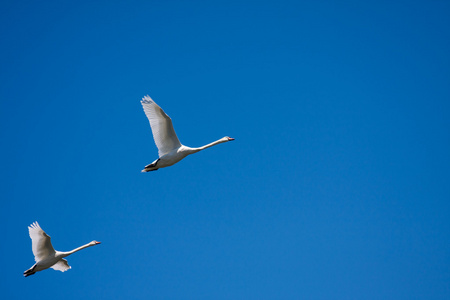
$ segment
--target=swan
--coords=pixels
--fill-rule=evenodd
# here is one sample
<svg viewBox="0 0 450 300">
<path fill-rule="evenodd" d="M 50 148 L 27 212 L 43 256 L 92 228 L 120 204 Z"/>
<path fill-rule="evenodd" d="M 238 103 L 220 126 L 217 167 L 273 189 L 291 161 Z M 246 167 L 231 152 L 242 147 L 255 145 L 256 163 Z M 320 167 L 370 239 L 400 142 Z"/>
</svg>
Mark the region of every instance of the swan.
<svg viewBox="0 0 450 300">
<path fill-rule="evenodd" d="M 142 98 L 141 103 L 148 120 L 149 120 L 155 143 L 158 149 L 159 158 L 150 164 L 146 165 L 145 168 L 140 172 L 146 172 L 158 170 L 158 169 L 171 166 L 180 161 L 187 156 L 218 144 L 232 141 L 235 139 L 227 136 L 216 141 L 201 147 L 195 148 L 188 147 L 181 144 L 174 130 L 171 118 L 147 95 Z"/>
<path fill-rule="evenodd" d="M 68 263 L 64 258 L 76 252 L 86 248 L 100 244 L 101 243 L 95 240 L 87 244 L 68 252 L 55 251 L 52 245 L 50 236 L 45 233 L 39 225 L 38 222 L 33 222 L 28 228 L 30 237 L 32 241 L 32 250 L 35 257 L 36 263 L 29 269 L 24 272 L 25 277 L 35 274 L 36 272 L 51 268 L 59 271 L 64 272 L 71 268 Z"/>
</svg>

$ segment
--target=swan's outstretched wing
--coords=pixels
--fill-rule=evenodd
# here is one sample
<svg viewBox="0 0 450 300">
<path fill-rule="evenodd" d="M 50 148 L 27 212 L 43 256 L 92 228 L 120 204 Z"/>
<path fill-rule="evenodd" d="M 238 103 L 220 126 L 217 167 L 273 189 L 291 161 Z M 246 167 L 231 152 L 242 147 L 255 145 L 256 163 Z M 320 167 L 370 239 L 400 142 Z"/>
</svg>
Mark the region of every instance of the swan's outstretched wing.
<svg viewBox="0 0 450 300">
<path fill-rule="evenodd" d="M 181 144 L 177 137 L 173 127 L 171 119 L 148 95 L 143 97 L 141 101 L 144 111 L 150 123 L 153 135 L 154 140 L 159 151 L 159 157 L 160 157 L 168 153 L 172 150 L 181 146 Z"/>
<path fill-rule="evenodd" d="M 64 272 L 70 269 L 71 268 L 68 264 L 68 261 L 64 259 L 59 260 L 57 263 L 50 267 L 53 269 L 56 270 L 63 272 Z"/>
<path fill-rule="evenodd" d="M 51 239 L 42 229 L 36 221 L 28 227 L 30 237 L 32 241 L 32 250 L 35 257 L 35 261 L 37 262 L 48 257 L 50 255 L 54 254 L 55 251 L 51 243 Z"/>
</svg>

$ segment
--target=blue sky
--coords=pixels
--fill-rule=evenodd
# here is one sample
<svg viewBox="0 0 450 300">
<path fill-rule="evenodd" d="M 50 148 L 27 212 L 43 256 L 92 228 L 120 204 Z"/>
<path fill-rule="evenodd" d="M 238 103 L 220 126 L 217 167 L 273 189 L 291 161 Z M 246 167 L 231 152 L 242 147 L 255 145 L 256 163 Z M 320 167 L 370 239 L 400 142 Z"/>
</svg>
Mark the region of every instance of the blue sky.
<svg viewBox="0 0 450 300">
<path fill-rule="evenodd" d="M 292 299 L 450 299 L 450 261 L 450 116 L 450 4 L 445 1 L 216 1 L 83 1 L 71 4 L 58 1 L 6 1 L 0 11 L 1 52 L 0 119 L 3 165 L 0 171 L 0 217 L 2 229 L 0 286 L 5 299 Z M 200 146 L 228 135 L 237 139 L 191 156 L 172 167 L 144 174 L 139 171 L 158 156 L 140 100 L 147 93 L 171 116 L 180 141 L 187 146 Z M 48 270 L 24 279 L 21 273 L 34 263 L 27 226 L 36 220 L 52 238 L 54 248 L 65 252 L 95 239 L 103 243 L 68 257 L 72 269 L 64 273 Z"/>
</svg>

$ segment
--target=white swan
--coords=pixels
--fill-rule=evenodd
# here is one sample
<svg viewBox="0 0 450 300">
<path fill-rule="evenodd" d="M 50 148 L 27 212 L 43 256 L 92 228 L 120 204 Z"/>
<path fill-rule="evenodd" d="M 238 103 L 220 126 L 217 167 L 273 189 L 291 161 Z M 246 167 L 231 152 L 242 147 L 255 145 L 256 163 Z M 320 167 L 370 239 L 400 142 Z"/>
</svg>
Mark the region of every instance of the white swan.
<svg viewBox="0 0 450 300">
<path fill-rule="evenodd" d="M 28 227 L 30 236 L 32 241 L 32 250 L 35 257 L 36 264 L 35 264 L 29 269 L 24 272 L 25 277 L 35 274 L 36 272 L 51 268 L 58 270 L 62 272 L 66 271 L 71 268 L 68 263 L 64 258 L 76 252 L 88 247 L 94 246 L 101 243 L 97 241 L 93 241 L 85 245 L 68 252 L 55 251 L 51 243 L 51 239 L 41 228 L 37 222 L 35 222 Z"/>
<path fill-rule="evenodd" d="M 146 115 L 149 120 L 155 143 L 159 151 L 159 158 L 144 168 L 141 172 L 146 172 L 158 170 L 160 168 L 171 166 L 180 161 L 187 156 L 218 144 L 235 140 L 227 136 L 205 146 L 196 148 L 192 148 L 182 145 L 178 139 L 173 127 L 171 119 L 148 95 L 142 98 L 141 103 Z"/>
</svg>

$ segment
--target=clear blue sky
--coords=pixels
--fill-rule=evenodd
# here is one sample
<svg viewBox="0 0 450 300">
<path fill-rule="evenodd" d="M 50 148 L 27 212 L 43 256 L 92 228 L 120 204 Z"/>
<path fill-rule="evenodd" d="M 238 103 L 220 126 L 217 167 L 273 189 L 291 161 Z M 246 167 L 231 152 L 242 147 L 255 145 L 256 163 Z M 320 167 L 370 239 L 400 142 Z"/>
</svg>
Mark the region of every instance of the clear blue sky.
<svg viewBox="0 0 450 300">
<path fill-rule="evenodd" d="M 0 12 L 1 49 L 0 90 L 1 186 L 0 218 L 2 227 L 0 287 L 4 299 L 428 299 L 450 299 L 450 3 L 446 1 L 80 1 L 72 4 L 59 1 L 5 1 Z M 158 157 L 146 117 L 139 102 L 148 93 L 171 117 L 182 144 L 197 147 L 228 135 L 237 139 L 189 157 L 173 167 L 143 174 L 139 171 Z M 36 220 L 52 238 L 55 249 L 66 251 L 96 239 L 103 243 L 68 257 L 72 269 L 64 273 L 48 270 L 24 279 L 21 273 L 34 263 L 27 226 Z"/>
</svg>

